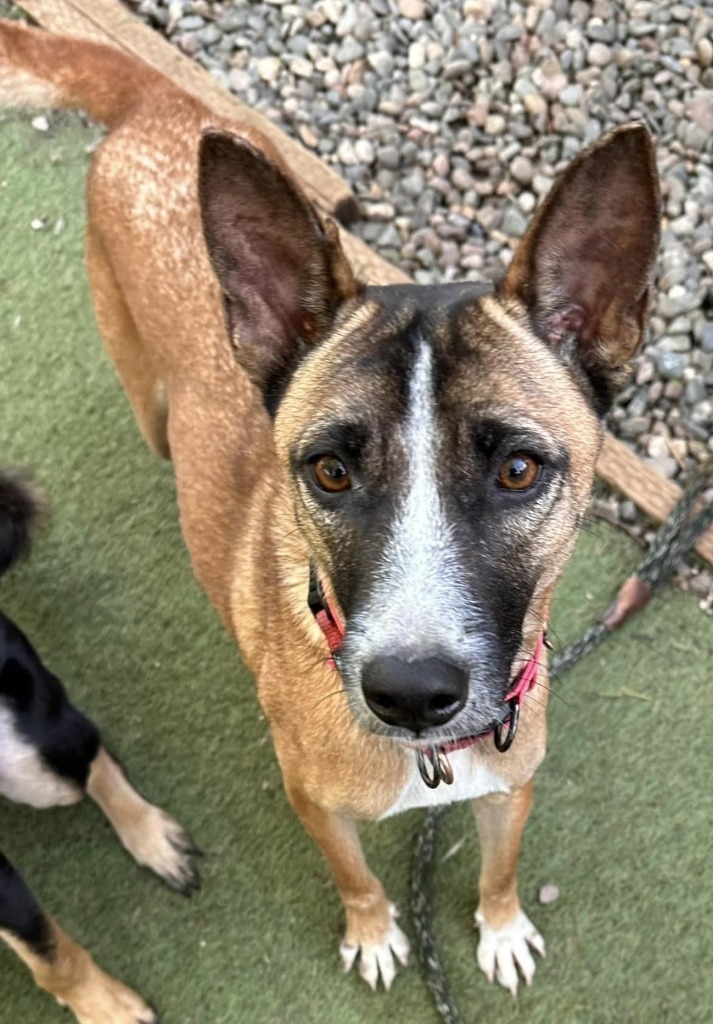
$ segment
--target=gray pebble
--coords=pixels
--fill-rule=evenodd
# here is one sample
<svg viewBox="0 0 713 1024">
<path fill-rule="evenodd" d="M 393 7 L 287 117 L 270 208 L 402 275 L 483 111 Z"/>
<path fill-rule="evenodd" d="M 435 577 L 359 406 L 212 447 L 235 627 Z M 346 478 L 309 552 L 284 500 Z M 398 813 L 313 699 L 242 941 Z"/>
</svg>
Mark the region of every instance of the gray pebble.
<svg viewBox="0 0 713 1024">
<path fill-rule="evenodd" d="M 339 65 L 349 64 L 363 57 L 365 52 L 364 47 L 360 44 L 352 37 L 347 37 L 342 44 L 334 53 L 334 59 Z"/>
<path fill-rule="evenodd" d="M 713 353 L 713 321 L 707 321 L 701 335 L 701 346 L 704 351 Z"/>
<path fill-rule="evenodd" d="M 692 411 L 690 417 L 693 423 L 708 426 L 713 420 L 713 400 L 704 400 L 696 405 Z"/>
<path fill-rule="evenodd" d="M 576 84 L 572 84 L 563 89 L 560 94 L 559 99 L 562 104 L 566 106 L 578 106 L 582 101 L 584 93 L 582 85 Z"/>
<path fill-rule="evenodd" d="M 628 440 L 634 440 L 647 432 L 650 427 L 650 421 L 649 417 L 640 415 L 641 416 L 631 416 L 623 419 L 619 427 L 619 432 L 622 437 Z"/>
<path fill-rule="evenodd" d="M 377 157 L 378 163 L 383 167 L 390 170 L 396 170 L 400 165 L 400 154 L 398 148 L 394 146 L 384 146 L 378 150 Z"/>
<path fill-rule="evenodd" d="M 558 887 L 551 883 L 549 883 L 542 886 L 539 891 L 538 898 L 541 905 L 550 905 L 556 902 L 560 896 L 560 891 Z"/>
<path fill-rule="evenodd" d="M 368 139 L 363 138 L 358 140 L 357 140 L 354 146 L 354 152 L 359 163 L 364 164 L 371 164 L 374 160 L 374 150 L 372 144 Z"/>
<path fill-rule="evenodd" d="M 377 51 L 372 53 L 368 54 L 367 60 L 372 69 L 381 77 L 386 77 L 391 74 L 393 67 L 393 58 L 390 53 L 383 51 Z"/>
<path fill-rule="evenodd" d="M 684 392 L 684 400 L 689 405 L 696 405 L 705 400 L 706 394 L 706 387 L 700 377 L 694 377 L 686 382 Z"/>
<path fill-rule="evenodd" d="M 657 349 L 661 352 L 674 352 L 681 353 L 690 351 L 692 344 L 690 336 L 686 334 L 673 334 L 662 338 L 657 344 Z"/>
<path fill-rule="evenodd" d="M 595 42 L 589 48 L 587 55 L 588 63 L 595 66 L 602 67 L 607 65 L 611 62 L 613 54 L 611 48 L 605 44 L 600 42 Z"/>
<path fill-rule="evenodd" d="M 668 352 L 664 351 L 657 354 L 657 365 L 660 376 L 665 380 L 674 379 L 682 377 L 685 369 L 688 364 L 686 357 L 682 354 L 674 352 Z"/>
<path fill-rule="evenodd" d="M 451 80 L 461 78 L 471 73 L 473 66 L 471 61 L 467 59 L 456 59 L 446 64 L 444 68 L 444 76 L 446 80 Z"/>
<path fill-rule="evenodd" d="M 502 229 L 505 234 L 512 236 L 519 237 L 524 234 L 528 223 L 528 219 L 522 211 L 515 206 L 509 206 L 505 211 L 502 218 Z"/>
<path fill-rule="evenodd" d="M 649 358 L 643 358 L 640 362 L 636 370 L 636 383 L 639 385 L 643 385 L 647 384 L 655 378 L 656 366 L 653 360 Z"/>
<path fill-rule="evenodd" d="M 639 518 L 639 513 L 636 504 L 632 501 L 627 499 L 620 503 L 619 510 L 620 518 L 624 523 L 631 524 L 638 522 Z"/>
<path fill-rule="evenodd" d="M 679 467 L 677 462 L 672 456 L 663 456 L 659 457 L 644 459 L 648 464 L 668 479 L 672 479 L 679 473 Z"/>
<path fill-rule="evenodd" d="M 529 159 L 523 156 L 518 156 L 510 163 L 510 171 L 513 178 L 519 183 L 523 185 L 528 185 L 532 182 L 534 171 L 532 163 Z"/>
<path fill-rule="evenodd" d="M 178 26 L 182 32 L 195 32 L 201 29 L 205 26 L 205 22 L 202 17 L 190 15 L 180 19 Z"/>
</svg>

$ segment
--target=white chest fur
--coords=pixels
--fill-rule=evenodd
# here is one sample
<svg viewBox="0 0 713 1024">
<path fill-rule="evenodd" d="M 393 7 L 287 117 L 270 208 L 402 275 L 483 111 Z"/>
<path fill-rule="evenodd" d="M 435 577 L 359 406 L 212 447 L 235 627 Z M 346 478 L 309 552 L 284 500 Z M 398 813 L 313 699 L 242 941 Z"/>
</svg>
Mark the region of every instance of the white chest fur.
<svg viewBox="0 0 713 1024">
<path fill-rule="evenodd" d="M 75 803 L 82 797 L 81 789 L 69 781 L 57 776 L 47 769 L 36 749 L 17 733 L 12 713 L 0 704 L 0 795 L 13 801 L 41 809 L 59 805 L 63 806 Z"/>
<path fill-rule="evenodd" d="M 448 758 L 454 774 L 454 782 L 450 785 L 441 784 L 435 789 L 431 789 L 423 782 L 413 754 L 411 769 L 405 785 L 393 805 L 382 815 L 382 819 L 409 809 L 435 806 L 477 798 L 493 793 L 507 793 L 509 788 L 490 768 L 474 755 L 471 749 L 466 748 L 449 754 Z"/>
</svg>

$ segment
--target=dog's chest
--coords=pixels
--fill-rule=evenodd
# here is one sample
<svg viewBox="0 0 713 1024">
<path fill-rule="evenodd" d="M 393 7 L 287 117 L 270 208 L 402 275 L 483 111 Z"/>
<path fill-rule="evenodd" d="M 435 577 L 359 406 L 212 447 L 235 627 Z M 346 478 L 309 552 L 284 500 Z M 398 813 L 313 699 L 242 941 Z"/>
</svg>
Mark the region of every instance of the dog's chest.
<svg viewBox="0 0 713 1024">
<path fill-rule="evenodd" d="M 471 749 L 462 749 L 449 754 L 448 758 L 454 774 L 454 782 L 450 785 L 442 784 L 434 789 L 427 787 L 420 775 L 414 753 L 412 763 L 406 783 L 395 801 L 381 817 L 385 818 L 397 813 L 415 808 L 435 806 L 478 798 L 493 793 L 507 793 L 509 789 L 508 785 L 484 763 L 475 757 Z"/>
<path fill-rule="evenodd" d="M 41 809 L 58 805 L 63 806 L 76 803 L 83 793 L 76 784 L 55 774 L 47 769 L 38 750 L 19 734 L 12 712 L 0 702 L 0 795 L 12 801 Z"/>
</svg>

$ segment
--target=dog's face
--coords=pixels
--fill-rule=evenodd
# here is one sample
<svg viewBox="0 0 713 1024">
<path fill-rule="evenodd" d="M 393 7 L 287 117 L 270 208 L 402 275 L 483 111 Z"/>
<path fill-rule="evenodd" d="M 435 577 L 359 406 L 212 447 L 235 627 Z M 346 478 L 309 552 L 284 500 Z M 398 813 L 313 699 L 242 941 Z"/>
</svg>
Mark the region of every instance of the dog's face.
<svg viewBox="0 0 713 1024">
<path fill-rule="evenodd" d="M 276 448 L 291 483 L 296 517 L 323 582 L 340 606 L 347 627 L 338 662 L 356 716 L 369 729 L 407 740 L 460 738 L 485 731 L 504 705 L 523 640 L 539 632 L 549 592 L 568 558 L 588 500 L 601 438 L 601 421 L 625 366 L 640 342 L 658 233 L 658 195 L 650 141 L 641 127 L 612 133 L 572 164 L 537 215 L 498 293 L 478 285 L 359 287 L 351 277 L 331 226 L 325 230 L 307 202 L 277 168 L 226 136 L 208 136 L 203 147 L 201 197 L 208 247 L 226 296 L 228 322 L 238 358 L 264 392 L 275 421 Z M 247 232 L 240 219 L 265 207 L 260 234 Z M 275 277 L 260 285 L 273 261 Z"/>
<path fill-rule="evenodd" d="M 289 466 L 298 521 L 348 625 L 338 662 L 357 714 L 375 727 L 425 735 L 471 735 L 485 730 L 502 707 L 529 606 L 556 579 L 570 551 L 589 494 L 600 438 L 599 420 L 562 363 L 532 335 L 526 323 L 497 300 L 457 286 L 369 289 L 345 310 L 334 331 L 299 367 L 281 405 L 275 422 L 279 450 Z"/>
</svg>

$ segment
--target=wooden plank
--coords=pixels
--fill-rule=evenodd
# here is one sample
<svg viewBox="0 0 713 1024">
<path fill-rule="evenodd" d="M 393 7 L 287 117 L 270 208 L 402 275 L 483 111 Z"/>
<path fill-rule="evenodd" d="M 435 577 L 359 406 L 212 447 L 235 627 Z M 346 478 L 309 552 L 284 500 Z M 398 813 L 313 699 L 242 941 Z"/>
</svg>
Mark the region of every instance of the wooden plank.
<svg viewBox="0 0 713 1024">
<path fill-rule="evenodd" d="M 681 488 L 642 460 L 619 440 L 607 432 L 597 468 L 597 475 L 610 486 L 635 502 L 642 511 L 656 522 L 660 522 L 668 517 L 681 496 Z M 713 565 L 713 528 L 709 528 L 699 539 L 695 547 L 697 553 Z"/>
<path fill-rule="evenodd" d="M 126 10 L 117 0 L 19 0 L 19 4 L 42 25 L 54 31 L 114 44 L 139 57 L 169 77 L 220 115 L 253 124 L 271 138 L 281 151 L 305 189 L 324 208 L 334 211 L 340 203 L 354 198 L 346 184 L 317 158 L 288 138 L 274 125 L 230 95 L 206 71 Z M 667 518 L 680 496 L 681 489 L 643 461 L 621 442 L 607 433 L 597 468 L 598 477 L 632 501 L 657 523 Z M 365 282 L 383 284 L 406 283 L 411 280 L 405 273 L 381 258 L 359 239 L 341 229 L 342 243 L 357 275 Z M 712 528 L 698 542 L 695 550 L 713 565 L 713 532 Z"/>
<path fill-rule="evenodd" d="M 127 10 L 116 0 L 21 0 L 19 5 L 42 26 L 54 32 L 111 44 L 125 50 L 166 75 L 178 85 L 204 103 L 218 115 L 251 124 L 271 139 L 313 200 L 330 213 L 338 215 L 345 223 L 353 221 L 358 215 L 358 203 L 352 191 L 343 179 L 301 144 L 290 138 L 265 117 L 235 98 L 202 67 Z"/>
<path fill-rule="evenodd" d="M 637 495 L 636 502 L 639 508 L 656 521 L 661 521 L 666 518 L 680 497 L 680 488 L 652 467 L 645 463 L 630 449 L 611 435 L 607 433 L 604 443 L 597 469 L 598 476 L 607 484 L 622 492 L 624 483 L 629 487 L 634 487 Z"/>
</svg>

